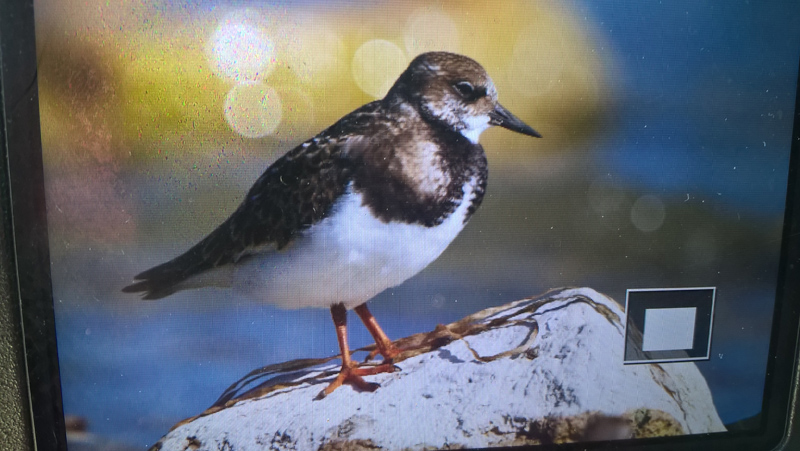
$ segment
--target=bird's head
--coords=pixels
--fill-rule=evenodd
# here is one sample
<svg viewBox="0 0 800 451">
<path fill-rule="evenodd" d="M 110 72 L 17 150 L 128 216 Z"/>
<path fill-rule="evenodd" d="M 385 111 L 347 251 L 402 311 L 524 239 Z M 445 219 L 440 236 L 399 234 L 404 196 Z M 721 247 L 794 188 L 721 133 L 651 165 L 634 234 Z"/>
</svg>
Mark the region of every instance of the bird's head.
<svg viewBox="0 0 800 451">
<path fill-rule="evenodd" d="M 415 106 L 425 119 L 442 125 L 460 133 L 474 143 L 478 143 L 479 135 L 490 126 L 500 126 L 516 132 L 535 137 L 542 137 L 539 133 L 515 116 L 498 102 L 495 85 L 483 67 L 475 61 L 465 56 L 444 52 L 431 52 L 420 55 L 413 60 L 388 93 L 385 100 L 390 102 L 400 100 L 408 102 Z"/>
</svg>

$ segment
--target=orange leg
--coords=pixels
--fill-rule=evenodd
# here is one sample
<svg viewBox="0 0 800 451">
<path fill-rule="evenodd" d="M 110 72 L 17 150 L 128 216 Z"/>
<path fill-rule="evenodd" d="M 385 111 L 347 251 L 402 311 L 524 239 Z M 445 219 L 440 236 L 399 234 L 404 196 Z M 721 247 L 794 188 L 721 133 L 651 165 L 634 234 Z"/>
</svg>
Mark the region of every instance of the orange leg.
<svg viewBox="0 0 800 451">
<path fill-rule="evenodd" d="M 352 361 L 347 338 L 347 315 L 346 310 L 343 304 L 336 304 L 330 308 L 333 321 L 335 326 L 342 359 L 342 368 L 336 379 L 327 386 L 317 397 L 319 399 L 323 398 L 345 383 L 350 384 L 363 391 L 375 391 L 380 385 L 376 383 L 370 383 L 364 380 L 362 376 L 394 371 L 394 366 L 390 364 L 379 365 L 374 367 L 358 368 L 358 364 Z"/>
<path fill-rule="evenodd" d="M 378 324 L 376 320 L 367 307 L 365 303 L 354 308 L 354 310 L 358 315 L 376 342 L 378 352 L 385 358 L 385 362 L 391 362 L 393 358 L 397 356 L 401 351 L 393 345 L 391 341 Z M 372 352 L 368 358 L 374 357 L 375 351 Z"/>
</svg>

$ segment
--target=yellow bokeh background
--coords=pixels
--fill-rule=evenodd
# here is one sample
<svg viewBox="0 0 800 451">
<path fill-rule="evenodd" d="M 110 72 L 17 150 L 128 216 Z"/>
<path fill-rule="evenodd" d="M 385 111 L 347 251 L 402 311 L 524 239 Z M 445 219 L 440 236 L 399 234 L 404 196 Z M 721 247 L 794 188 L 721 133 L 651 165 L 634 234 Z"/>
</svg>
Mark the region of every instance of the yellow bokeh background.
<svg viewBox="0 0 800 451">
<path fill-rule="evenodd" d="M 41 0 L 47 7 L 37 8 L 37 45 L 40 56 L 40 102 L 49 205 L 57 213 L 50 218 L 55 229 L 101 241 L 130 240 L 137 232 L 137 218 L 146 213 L 139 204 L 142 196 L 125 183 L 122 173 L 148 174 L 165 198 L 193 201 L 184 194 L 194 187 L 217 187 L 217 192 L 198 201 L 212 213 L 203 220 L 213 224 L 232 210 L 245 189 L 271 161 L 356 108 L 383 95 L 411 59 L 424 51 L 445 50 L 466 54 L 482 64 L 496 83 L 501 103 L 545 136 L 540 141 L 502 130 L 490 130 L 480 137 L 493 168 L 506 166 L 518 172 L 535 171 L 540 158 L 557 156 L 580 147 L 600 124 L 610 99 L 606 80 L 610 66 L 595 55 L 596 42 L 582 19 L 555 2 L 507 1 L 501 9 L 483 2 L 375 2 L 363 5 L 326 3 L 271 6 L 167 6 L 158 2 L 125 3 Z M 112 220 L 87 226 L 88 216 L 99 215 Z M 255 159 L 265 164 L 245 172 L 240 168 Z M 188 224 L 197 219 L 187 215 L 175 224 Z"/>
</svg>

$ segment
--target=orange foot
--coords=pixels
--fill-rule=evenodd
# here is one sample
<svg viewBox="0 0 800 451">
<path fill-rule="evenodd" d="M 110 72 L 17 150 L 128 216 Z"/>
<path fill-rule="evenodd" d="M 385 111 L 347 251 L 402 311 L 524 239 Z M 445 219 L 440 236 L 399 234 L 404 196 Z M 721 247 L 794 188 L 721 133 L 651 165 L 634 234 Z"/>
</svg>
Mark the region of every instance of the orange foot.
<svg viewBox="0 0 800 451">
<path fill-rule="evenodd" d="M 347 362 L 343 364 L 342 368 L 336 379 L 317 395 L 316 399 L 322 399 L 344 384 L 348 384 L 354 386 L 357 390 L 362 391 L 373 392 L 379 388 L 380 384 L 365 381 L 362 376 L 367 376 L 382 373 L 392 373 L 395 369 L 394 365 L 390 364 L 383 364 L 375 366 L 364 367 L 360 367 L 354 362 L 347 358 Z"/>
<path fill-rule="evenodd" d="M 387 360 L 382 365 L 361 367 L 352 360 L 347 338 L 347 321 L 346 310 L 343 304 L 336 304 L 331 307 L 332 318 L 336 328 L 337 338 L 341 352 L 342 368 L 336 379 L 317 395 L 316 399 L 322 399 L 331 393 L 337 388 L 346 383 L 351 385 L 362 391 L 374 391 L 381 386 L 376 383 L 368 383 L 361 377 L 381 373 L 393 372 L 395 368 L 390 359 L 399 353 L 380 329 L 365 305 L 357 306 L 356 311 L 362 319 L 366 319 L 367 327 L 376 339 L 379 350 Z"/>
</svg>

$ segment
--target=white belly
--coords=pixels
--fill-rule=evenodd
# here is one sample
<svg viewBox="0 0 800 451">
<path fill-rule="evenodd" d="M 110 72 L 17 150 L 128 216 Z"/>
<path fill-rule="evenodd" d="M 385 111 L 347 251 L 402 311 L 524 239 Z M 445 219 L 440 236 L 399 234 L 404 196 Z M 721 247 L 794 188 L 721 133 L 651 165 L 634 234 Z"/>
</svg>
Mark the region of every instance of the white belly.
<svg viewBox="0 0 800 451">
<path fill-rule="evenodd" d="M 434 227 L 399 223 L 384 223 L 374 217 L 366 206 L 362 206 L 362 195 L 349 191 L 333 209 L 333 214 L 307 231 L 304 236 L 280 252 L 273 251 L 253 257 L 236 266 L 233 276 L 233 288 L 247 296 L 286 308 L 326 307 L 343 302 L 347 308 L 352 308 L 365 302 L 387 288 L 398 285 L 419 272 L 441 255 L 462 229 L 473 196 L 475 179 L 464 184 L 462 201 L 454 212 L 439 225 Z"/>
</svg>

